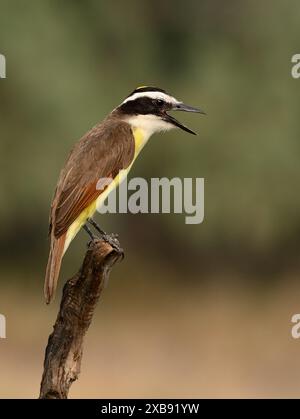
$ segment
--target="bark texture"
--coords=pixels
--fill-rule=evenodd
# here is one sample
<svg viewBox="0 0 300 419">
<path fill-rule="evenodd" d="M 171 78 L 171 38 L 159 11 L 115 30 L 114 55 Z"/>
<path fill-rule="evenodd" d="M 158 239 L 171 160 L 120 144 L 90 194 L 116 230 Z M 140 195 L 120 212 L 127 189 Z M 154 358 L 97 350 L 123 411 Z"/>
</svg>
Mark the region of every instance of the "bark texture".
<svg viewBox="0 0 300 419">
<path fill-rule="evenodd" d="M 92 240 L 85 255 L 83 263 L 78 273 L 66 282 L 63 291 L 59 312 L 54 327 L 53 331 L 49 338 L 45 354 L 44 367 L 39 398 L 44 399 L 66 399 L 71 385 L 79 376 L 83 351 L 83 345 L 84 337 L 91 323 L 95 308 L 102 292 L 108 280 L 110 272 L 115 263 L 124 256 L 118 242 L 114 237 L 110 237 L 110 241 L 104 240 Z"/>
</svg>

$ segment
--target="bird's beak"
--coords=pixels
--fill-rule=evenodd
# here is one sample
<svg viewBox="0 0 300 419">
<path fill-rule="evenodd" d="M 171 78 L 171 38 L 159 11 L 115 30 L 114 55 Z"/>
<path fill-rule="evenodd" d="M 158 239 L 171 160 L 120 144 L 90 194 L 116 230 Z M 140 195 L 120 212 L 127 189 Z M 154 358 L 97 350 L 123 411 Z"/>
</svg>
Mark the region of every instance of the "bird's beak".
<svg viewBox="0 0 300 419">
<path fill-rule="evenodd" d="M 185 104 L 181 102 L 177 102 L 179 103 L 174 104 L 171 109 L 173 111 L 181 111 L 199 113 L 205 115 L 207 114 L 202 110 Z M 194 135 L 198 135 L 196 133 L 178 121 L 178 120 L 171 116 L 167 114 L 167 118 L 168 122 L 169 122 L 175 126 L 180 128 L 185 131 Z"/>
</svg>

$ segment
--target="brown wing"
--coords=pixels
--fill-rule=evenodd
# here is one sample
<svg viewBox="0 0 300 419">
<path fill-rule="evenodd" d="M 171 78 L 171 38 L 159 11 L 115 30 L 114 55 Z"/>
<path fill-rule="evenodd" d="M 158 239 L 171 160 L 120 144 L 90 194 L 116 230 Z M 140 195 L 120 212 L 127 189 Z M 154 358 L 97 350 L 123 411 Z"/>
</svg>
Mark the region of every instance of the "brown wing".
<svg viewBox="0 0 300 419">
<path fill-rule="evenodd" d="M 51 208 L 50 221 L 50 229 L 56 238 L 62 236 L 85 208 L 91 204 L 104 190 L 97 190 L 96 185 L 100 178 L 107 177 L 114 178 L 120 170 L 125 169 L 129 166 L 133 159 L 134 155 L 134 140 L 130 126 L 126 123 L 119 120 L 115 120 L 111 118 L 106 120 L 86 134 L 74 147 L 70 154 L 66 164 L 60 175 L 57 187 Z"/>
</svg>

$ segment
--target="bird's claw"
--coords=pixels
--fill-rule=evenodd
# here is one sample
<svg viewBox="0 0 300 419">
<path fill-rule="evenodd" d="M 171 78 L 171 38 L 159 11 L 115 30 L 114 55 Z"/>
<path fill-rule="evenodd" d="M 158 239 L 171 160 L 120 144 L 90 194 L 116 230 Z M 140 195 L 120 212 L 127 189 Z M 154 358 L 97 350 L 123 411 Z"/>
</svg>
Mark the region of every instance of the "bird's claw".
<svg viewBox="0 0 300 419">
<path fill-rule="evenodd" d="M 122 260 L 124 257 L 124 252 L 122 248 L 121 248 L 118 239 L 117 241 L 118 235 L 113 233 L 112 234 L 108 234 L 106 233 L 100 238 L 102 239 L 106 242 L 109 243 L 114 250 L 122 255 Z"/>
</svg>

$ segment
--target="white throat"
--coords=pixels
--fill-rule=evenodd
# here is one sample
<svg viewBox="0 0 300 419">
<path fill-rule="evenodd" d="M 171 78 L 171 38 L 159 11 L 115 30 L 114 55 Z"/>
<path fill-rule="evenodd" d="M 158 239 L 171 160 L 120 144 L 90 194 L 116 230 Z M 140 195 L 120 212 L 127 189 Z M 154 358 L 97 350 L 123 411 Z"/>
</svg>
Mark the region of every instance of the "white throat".
<svg viewBox="0 0 300 419">
<path fill-rule="evenodd" d="M 165 121 L 161 118 L 157 116 L 150 114 L 144 115 L 136 115 L 128 117 L 127 122 L 134 128 L 143 131 L 144 136 L 148 139 L 151 135 L 157 132 L 166 131 L 172 129 L 173 125 Z"/>
</svg>

